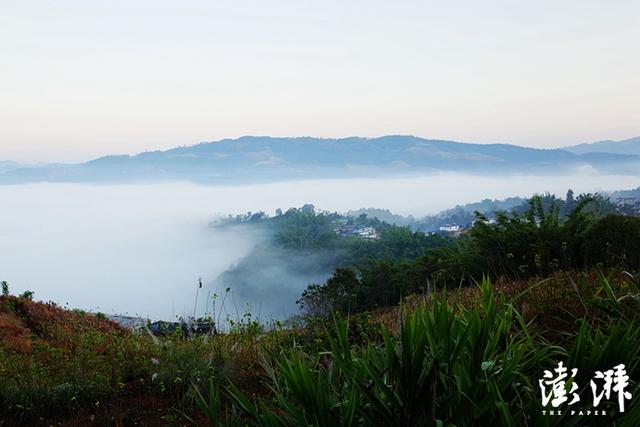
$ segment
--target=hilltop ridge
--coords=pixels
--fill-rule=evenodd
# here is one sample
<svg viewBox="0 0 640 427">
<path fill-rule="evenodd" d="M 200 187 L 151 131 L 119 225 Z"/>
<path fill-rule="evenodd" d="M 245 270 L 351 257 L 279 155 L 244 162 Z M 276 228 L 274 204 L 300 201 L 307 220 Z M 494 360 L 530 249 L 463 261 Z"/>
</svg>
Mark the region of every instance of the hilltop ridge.
<svg viewBox="0 0 640 427">
<path fill-rule="evenodd" d="M 538 149 L 506 144 L 477 144 L 400 135 L 390 135 L 374 138 L 349 137 L 345 138 L 281 137 L 249 136 L 178 147 L 163 151 L 150 151 L 132 155 L 108 155 L 84 163 L 39 165 L 30 167 L 18 166 L 0 171 L 0 184 L 35 182 L 148 182 L 175 180 L 185 180 L 208 184 L 236 182 L 241 183 L 276 180 L 411 175 L 439 172 L 460 172 L 476 174 L 566 173 L 582 170 L 610 173 L 636 173 L 640 164 L 640 155 L 615 153 L 577 153 L 561 149 Z"/>
</svg>

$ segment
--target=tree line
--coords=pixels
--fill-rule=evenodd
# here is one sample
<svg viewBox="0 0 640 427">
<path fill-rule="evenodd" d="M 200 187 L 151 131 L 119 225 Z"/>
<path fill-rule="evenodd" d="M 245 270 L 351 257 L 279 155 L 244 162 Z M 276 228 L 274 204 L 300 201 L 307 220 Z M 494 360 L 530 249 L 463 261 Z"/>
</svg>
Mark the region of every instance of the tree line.
<svg viewBox="0 0 640 427">
<path fill-rule="evenodd" d="M 358 312 L 397 304 L 403 296 L 424 292 L 437 288 L 449 288 L 477 283 L 483 277 L 521 279 L 548 275 L 556 271 L 592 268 L 622 268 L 633 271 L 640 270 L 640 218 L 616 214 L 612 203 L 607 198 L 594 194 L 584 194 L 574 198 L 571 191 L 565 200 L 549 195 L 536 195 L 529 200 L 525 209 L 497 213 L 494 220 L 476 212 L 475 223 L 458 239 L 440 238 L 436 243 L 430 236 L 401 227 L 391 227 L 391 238 L 385 238 L 370 247 L 371 252 L 339 267 L 325 283 L 309 285 L 298 302 L 305 314 L 320 315 L 332 312 Z M 424 245 L 429 240 L 434 246 Z"/>
</svg>

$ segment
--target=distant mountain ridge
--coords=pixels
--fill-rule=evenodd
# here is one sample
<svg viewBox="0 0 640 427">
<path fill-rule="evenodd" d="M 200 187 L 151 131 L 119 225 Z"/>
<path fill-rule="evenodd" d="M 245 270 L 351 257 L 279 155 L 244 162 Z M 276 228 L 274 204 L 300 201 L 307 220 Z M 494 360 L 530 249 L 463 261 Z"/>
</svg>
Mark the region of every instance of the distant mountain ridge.
<svg viewBox="0 0 640 427">
<path fill-rule="evenodd" d="M 0 173 L 10 171 L 10 170 L 14 170 L 23 167 L 20 163 L 12 161 L 1 161 L 0 159 Z"/>
<path fill-rule="evenodd" d="M 640 136 L 620 141 L 607 140 L 580 144 L 564 148 L 564 150 L 577 154 L 596 153 L 630 154 L 631 155 L 640 155 Z"/>
<path fill-rule="evenodd" d="M 0 172 L 0 183 L 48 182 L 148 182 L 174 180 L 187 180 L 210 184 L 236 182 L 240 183 L 275 180 L 353 177 L 422 174 L 432 172 L 464 172 L 478 174 L 549 173 L 584 169 L 620 173 L 637 173 L 640 165 L 640 156 L 631 154 L 607 153 L 590 153 L 580 154 L 560 149 L 537 149 L 505 144 L 475 144 L 398 135 L 374 138 L 351 137 L 338 139 L 305 137 L 292 138 L 249 136 L 174 148 L 164 151 L 145 152 L 135 155 L 110 155 L 79 164 L 58 164 L 13 168 Z"/>
</svg>

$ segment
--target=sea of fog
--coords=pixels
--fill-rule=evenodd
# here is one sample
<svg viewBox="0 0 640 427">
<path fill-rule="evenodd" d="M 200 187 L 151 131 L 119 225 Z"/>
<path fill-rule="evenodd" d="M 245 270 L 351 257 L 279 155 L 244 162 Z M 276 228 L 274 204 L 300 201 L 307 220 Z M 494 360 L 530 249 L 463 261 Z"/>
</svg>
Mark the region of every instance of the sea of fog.
<svg viewBox="0 0 640 427">
<path fill-rule="evenodd" d="M 344 211 L 366 207 L 388 208 L 396 213 L 420 216 L 486 198 L 499 199 L 548 191 L 563 196 L 569 187 L 577 193 L 632 188 L 640 184 L 639 177 L 593 175 L 484 177 L 454 174 L 391 179 L 355 179 L 303 181 L 229 187 L 203 186 L 187 183 L 140 185 L 37 184 L 0 186 L 0 279 L 10 282 L 12 293 L 33 290 L 36 299 L 53 301 L 64 306 L 108 313 L 167 319 L 193 314 L 198 278 L 202 277 L 204 287 L 199 291 L 201 300 L 221 290 L 210 289 L 216 277 L 250 252 L 262 237 L 247 230 L 218 230 L 209 226 L 210 221 L 220 216 L 262 210 L 271 213 L 277 208 L 297 207 L 310 202 L 320 209 Z M 305 285 L 282 283 L 283 287 L 294 286 L 290 301 L 279 301 L 280 310 L 276 313 L 261 313 L 263 318 L 275 317 L 280 318 L 296 313 L 295 298 Z M 270 291 L 260 293 L 260 300 L 233 301 L 241 309 L 261 307 L 270 296 Z M 282 299 L 282 293 L 274 291 L 274 298 Z M 200 304 L 198 315 L 204 310 Z"/>
</svg>

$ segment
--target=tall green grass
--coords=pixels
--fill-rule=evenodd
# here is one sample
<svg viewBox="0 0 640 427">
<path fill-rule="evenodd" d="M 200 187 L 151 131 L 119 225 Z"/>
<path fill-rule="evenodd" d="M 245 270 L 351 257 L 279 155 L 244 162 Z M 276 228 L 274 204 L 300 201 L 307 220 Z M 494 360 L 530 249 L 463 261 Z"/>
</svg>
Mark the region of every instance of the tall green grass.
<svg viewBox="0 0 640 427">
<path fill-rule="evenodd" d="M 640 425 L 639 385 L 636 381 L 640 372 L 640 331 L 633 319 L 619 311 L 614 315 L 601 316 L 595 321 L 576 319 L 576 329 L 556 345 L 546 341 L 531 323 L 527 323 L 511 302 L 494 292 L 488 280 L 481 282 L 481 301 L 472 308 L 447 301 L 446 295 L 436 295 L 430 302 L 410 311 L 404 311 L 398 331 L 394 334 L 383 328 L 381 342 L 352 343 L 349 339 L 349 321 L 335 319 L 326 336 L 327 348 L 314 352 L 293 345 L 264 362 L 270 394 L 259 398 L 248 396 L 232 383 L 222 383 L 222 393 L 200 398 L 202 402 L 210 402 L 202 412 L 216 425 L 233 424 L 264 426 L 481 426 Z M 588 406 L 590 399 L 589 379 L 595 371 L 609 369 L 624 362 L 633 385 L 629 388 L 634 397 L 624 414 L 618 414 L 616 399 L 601 403 L 598 409 L 607 409 L 608 416 L 570 416 L 568 410 L 561 416 L 543 415 L 538 380 L 546 369 L 553 369 L 560 360 L 568 367 L 579 369 L 580 397 Z M 615 305 L 613 293 L 602 292 L 604 301 Z M 210 393 L 219 393 L 219 389 L 209 387 Z"/>
</svg>

